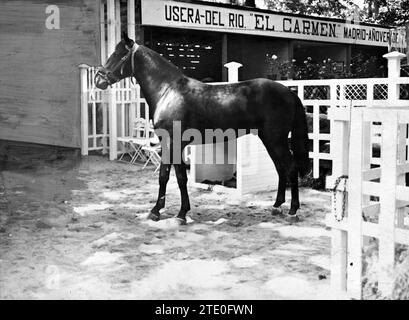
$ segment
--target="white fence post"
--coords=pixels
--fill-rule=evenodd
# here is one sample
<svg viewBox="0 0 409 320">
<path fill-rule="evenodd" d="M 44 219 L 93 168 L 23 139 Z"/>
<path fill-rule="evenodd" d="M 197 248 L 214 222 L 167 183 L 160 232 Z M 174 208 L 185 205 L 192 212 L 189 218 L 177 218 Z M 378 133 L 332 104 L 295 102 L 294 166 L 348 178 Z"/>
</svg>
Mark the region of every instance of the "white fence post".
<svg viewBox="0 0 409 320">
<path fill-rule="evenodd" d="M 241 66 L 242 68 L 242 64 L 235 62 L 229 62 L 224 65 L 228 70 L 228 82 L 238 82 L 238 71 Z"/>
<path fill-rule="evenodd" d="M 369 166 L 369 159 L 368 155 L 370 143 L 370 122 L 364 122 L 363 114 L 364 110 L 359 109 L 351 109 L 351 137 L 355 137 L 350 141 L 349 164 L 349 174 L 348 213 L 348 266 L 348 274 L 347 283 L 348 295 L 352 298 L 361 299 L 362 295 L 362 247 L 363 243 L 362 226 L 362 222 L 363 194 L 362 190 L 363 180 L 363 171 L 365 167 Z"/>
<path fill-rule="evenodd" d="M 401 61 L 405 56 L 406 55 L 397 51 L 393 51 L 382 56 L 388 60 L 388 78 L 399 78 L 400 76 Z"/>
<path fill-rule="evenodd" d="M 108 108 L 106 103 L 105 102 L 101 102 L 102 111 L 103 131 L 104 136 L 102 140 L 103 149 L 102 150 L 102 154 L 107 154 L 109 148 L 107 139 L 108 127 Z"/>
<path fill-rule="evenodd" d="M 109 119 L 109 159 L 114 161 L 117 157 L 117 119 L 116 96 L 116 87 L 115 87 L 108 89 L 108 97 Z"/>
<path fill-rule="evenodd" d="M 332 159 L 337 159 L 337 161 L 333 161 L 331 181 L 328 181 L 327 184 L 333 184 L 334 180 L 340 176 L 348 174 L 349 136 L 349 122 L 344 120 L 336 119 L 332 113 L 336 111 L 335 105 L 329 111 L 328 116 L 332 118 L 331 148 L 330 150 Z M 336 228 L 332 228 L 331 233 L 331 288 L 337 291 L 346 291 L 347 271 L 347 232 Z M 336 192 L 332 197 L 332 210 L 330 218 L 333 222 L 335 217 L 342 222 L 342 215 L 345 214 L 343 202 L 347 200 L 342 197 L 347 196 L 340 192 Z M 331 89 L 331 100 L 336 98 L 336 88 L 334 85 Z M 343 110 L 349 114 L 351 109 Z"/>
<path fill-rule="evenodd" d="M 114 88 L 107 89 L 108 99 L 108 110 L 109 118 L 108 122 L 109 128 L 109 156 L 110 160 L 116 159 L 117 155 L 117 124 L 116 101 L 116 89 L 115 91 L 116 85 Z M 115 13 L 117 4 L 115 0 L 107 0 L 107 37 L 108 41 L 107 48 L 107 55 L 109 56 L 114 52 L 117 41 L 116 24 L 116 15 Z"/>
<path fill-rule="evenodd" d="M 379 232 L 379 268 L 378 272 L 379 276 L 379 289 L 383 295 L 388 296 L 392 293 L 393 283 L 393 271 L 395 255 L 395 216 L 397 207 L 396 204 L 397 166 L 398 122 L 398 115 L 397 111 L 388 111 L 385 115 L 385 119 L 382 123 L 382 135 L 381 172 L 382 193 L 380 197 Z"/>
<path fill-rule="evenodd" d="M 81 99 L 81 151 L 81 155 L 88 155 L 88 88 L 87 71 L 89 66 L 85 64 L 79 64 L 80 72 L 80 77 Z"/>
<path fill-rule="evenodd" d="M 407 140 L 406 136 L 407 128 L 408 124 L 399 124 L 398 137 L 398 161 L 399 165 L 404 165 L 406 162 L 406 152 L 407 144 L 406 140 Z M 405 215 L 406 212 L 405 207 L 399 207 L 396 212 L 397 216 L 397 227 L 400 228 L 404 227 L 404 223 Z M 397 185 L 405 185 L 406 180 L 405 178 L 405 174 L 398 174 L 397 181 Z"/>
<path fill-rule="evenodd" d="M 399 98 L 399 91 L 400 85 L 393 81 L 394 80 L 396 81 L 400 76 L 401 61 L 405 56 L 405 54 L 395 51 L 384 55 L 382 56 L 388 60 L 388 78 L 392 80 L 392 81 L 388 86 L 388 99 L 389 101 L 398 100 Z"/>
<path fill-rule="evenodd" d="M 237 139 L 236 158 L 236 175 L 237 179 L 236 184 L 237 194 L 241 195 L 243 191 L 242 171 L 243 157 L 243 150 L 245 141 L 242 140 L 249 137 L 242 137 Z M 235 62 L 230 62 L 223 65 L 228 69 L 228 83 L 239 82 L 239 75 L 238 77 L 239 70 L 242 66 L 242 64 Z"/>
</svg>

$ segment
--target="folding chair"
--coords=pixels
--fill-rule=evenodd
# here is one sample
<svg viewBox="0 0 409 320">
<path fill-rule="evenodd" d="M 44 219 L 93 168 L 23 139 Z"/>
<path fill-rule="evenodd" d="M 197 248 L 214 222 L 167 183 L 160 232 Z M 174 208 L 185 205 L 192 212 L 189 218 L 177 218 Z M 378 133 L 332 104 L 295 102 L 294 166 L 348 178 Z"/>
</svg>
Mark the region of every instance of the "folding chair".
<svg viewBox="0 0 409 320">
<path fill-rule="evenodd" d="M 130 144 L 134 151 L 134 154 L 131 160 L 131 164 L 135 164 L 135 162 L 139 159 L 144 162 L 147 161 L 147 157 L 145 155 L 143 151 L 143 147 L 149 145 L 149 121 L 144 118 L 139 118 L 135 120 L 133 132 L 133 137 L 130 141 Z"/>
<path fill-rule="evenodd" d="M 143 169 L 150 163 L 151 163 L 156 167 L 154 173 L 155 173 L 159 170 L 161 162 L 161 157 L 159 154 L 161 151 L 161 146 L 159 138 L 158 138 L 153 129 L 153 127 L 152 123 L 150 123 L 148 135 L 149 135 L 149 142 L 146 146 L 142 146 L 142 150 L 146 153 L 147 157 L 147 159 L 142 169 Z"/>
<path fill-rule="evenodd" d="M 134 121 L 134 125 L 132 129 L 132 136 L 128 137 L 118 138 L 117 141 L 122 142 L 126 150 L 117 161 L 129 162 L 123 160 L 126 155 L 130 156 L 129 164 L 134 164 L 136 160 L 140 159 L 145 162 L 147 159 L 142 151 L 142 147 L 149 144 L 149 130 L 148 121 L 143 118 L 139 118 Z"/>
<path fill-rule="evenodd" d="M 135 150 L 133 148 L 130 143 L 131 137 L 119 137 L 121 138 L 117 138 L 117 141 L 123 144 L 123 149 L 124 147 L 125 151 L 123 151 L 121 155 L 117 160 L 117 161 L 124 162 L 131 162 L 134 155 Z M 130 161 L 126 161 L 125 158 L 128 154 L 130 158 Z"/>
</svg>

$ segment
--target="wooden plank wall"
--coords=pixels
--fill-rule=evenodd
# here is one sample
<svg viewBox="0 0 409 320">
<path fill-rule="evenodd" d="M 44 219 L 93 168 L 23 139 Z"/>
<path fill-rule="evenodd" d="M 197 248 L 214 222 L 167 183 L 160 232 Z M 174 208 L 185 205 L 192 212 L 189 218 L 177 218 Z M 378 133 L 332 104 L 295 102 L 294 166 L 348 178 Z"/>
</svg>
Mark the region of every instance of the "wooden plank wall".
<svg viewBox="0 0 409 320">
<path fill-rule="evenodd" d="M 69 147 L 80 147 L 80 89 L 78 64 L 83 63 L 94 65 L 98 64 L 99 28 L 99 1 L 91 0 L 57 0 L 51 1 L 26 0 L 22 1 L 0 1 L 0 139 Z M 46 11 L 47 5 L 57 5 L 60 10 L 60 30 L 50 30 L 46 28 L 45 23 L 47 16 Z"/>
</svg>

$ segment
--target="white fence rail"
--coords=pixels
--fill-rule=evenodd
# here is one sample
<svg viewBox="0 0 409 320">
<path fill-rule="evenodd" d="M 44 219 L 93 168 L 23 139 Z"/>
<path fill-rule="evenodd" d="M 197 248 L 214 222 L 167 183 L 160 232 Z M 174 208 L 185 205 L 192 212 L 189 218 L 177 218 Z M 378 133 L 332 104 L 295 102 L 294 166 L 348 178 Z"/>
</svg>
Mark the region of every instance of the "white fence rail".
<svg viewBox="0 0 409 320">
<path fill-rule="evenodd" d="M 409 106 L 409 78 L 384 78 L 350 79 L 310 80 L 299 80 L 279 81 L 296 92 L 304 105 L 306 109 L 307 114 L 312 121 L 312 130 L 309 134 L 309 137 L 312 142 L 312 150 L 309 157 L 313 160 L 313 177 L 318 179 L 319 175 L 320 161 L 337 159 L 331 149 L 333 122 L 328 116 L 332 109 L 339 108 L 389 106 L 400 106 L 405 107 Z M 379 156 L 373 156 L 371 162 L 375 164 L 379 164 Z M 373 126 L 373 134 L 379 137 L 376 123 Z"/>
</svg>

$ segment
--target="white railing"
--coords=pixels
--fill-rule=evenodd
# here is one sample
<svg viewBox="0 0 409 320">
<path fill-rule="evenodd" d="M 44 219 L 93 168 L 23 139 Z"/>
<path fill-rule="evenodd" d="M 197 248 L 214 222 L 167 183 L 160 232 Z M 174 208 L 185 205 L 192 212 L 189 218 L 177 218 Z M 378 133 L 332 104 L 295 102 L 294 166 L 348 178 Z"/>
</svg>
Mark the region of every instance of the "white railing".
<svg viewBox="0 0 409 320">
<path fill-rule="evenodd" d="M 332 130 L 334 124 L 332 120 L 328 115 L 333 108 L 370 107 L 382 106 L 409 107 L 409 78 L 389 78 L 341 79 L 315 80 L 296 80 L 278 81 L 296 92 L 306 109 L 307 114 L 312 121 L 312 130 L 309 134 L 309 137 L 312 142 L 312 150 L 309 155 L 313 162 L 313 177 L 318 179 L 319 175 L 320 161 L 337 159 L 332 151 L 331 145 L 333 145 Z M 375 164 L 379 164 L 379 157 L 373 155 L 371 163 Z M 377 132 L 377 125 L 373 124 L 373 134 L 379 138 L 379 132 Z M 323 129 L 322 124 L 326 125 Z"/>
<path fill-rule="evenodd" d="M 96 70 L 85 65 L 80 65 L 81 87 L 81 146 L 82 154 L 85 155 L 90 151 L 97 150 L 101 150 L 105 153 L 108 149 L 108 127 L 107 104 L 105 100 L 104 92 L 95 88 L 94 83 L 94 78 Z"/>
<path fill-rule="evenodd" d="M 133 84 L 129 78 L 125 79 L 114 85 L 110 89 L 102 90 L 95 87 L 94 79 L 96 71 L 96 67 L 90 67 L 86 65 L 80 65 L 82 96 L 81 111 L 81 126 L 82 146 L 81 144 L 82 155 L 88 155 L 89 151 L 100 150 L 104 153 L 109 152 L 110 156 L 110 160 L 115 160 L 119 154 L 123 152 L 123 146 L 117 146 L 117 139 L 131 136 L 131 129 L 136 118 L 146 118 L 149 122 L 149 107 L 141 92 L 139 85 Z"/>
<path fill-rule="evenodd" d="M 334 176 L 348 175 L 345 194 L 343 184 L 333 198 L 332 212 L 326 216 L 327 226 L 332 227 L 331 260 L 331 284 L 334 289 L 346 291 L 350 297 L 360 299 L 362 295 L 363 250 L 368 237 L 378 238 L 378 289 L 385 296 L 390 295 L 392 290 L 396 243 L 409 245 L 409 224 L 404 222 L 408 214 L 409 196 L 409 188 L 405 184 L 405 174 L 409 172 L 409 156 L 408 152 L 409 138 L 408 126 L 409 122 L 409 107 L 388 107 L 344 109 L 335 110 L 331 116 L 335 124 L 333 136 L 336 145 L 334 152 L 337 156 L 337 160 L 334 164 L 333 171 Z M 377 140 L 380 145 L 381 154 L 378 168 L 371 165 L 370 156 L 373 144 L 370 125 L 375 122 L 379 124 L 381 139 Z"/>
</svg>

